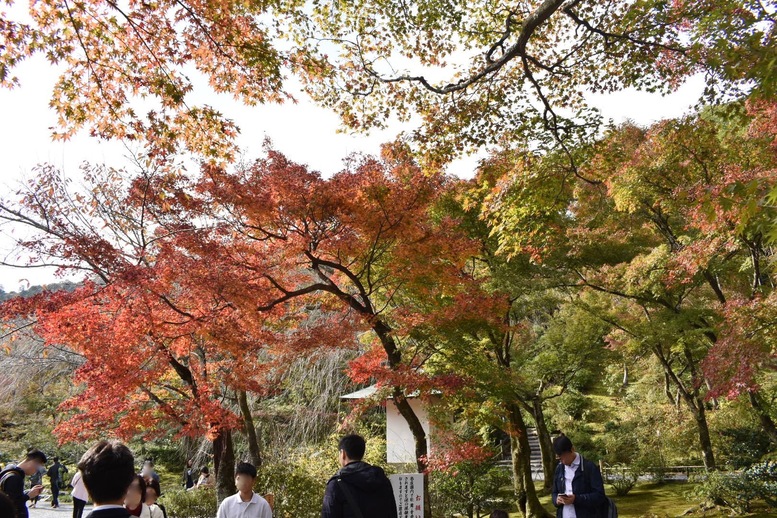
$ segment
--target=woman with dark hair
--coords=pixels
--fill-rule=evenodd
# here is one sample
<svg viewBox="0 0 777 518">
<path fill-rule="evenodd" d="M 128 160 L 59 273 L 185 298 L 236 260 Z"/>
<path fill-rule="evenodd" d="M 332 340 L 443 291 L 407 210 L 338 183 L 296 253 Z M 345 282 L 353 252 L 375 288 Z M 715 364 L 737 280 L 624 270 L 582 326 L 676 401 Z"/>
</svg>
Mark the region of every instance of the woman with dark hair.
<svg viewBox="0 0 777 518">
<path fill-rule="evenodd" d="M 161 510 L 156 509 L 157 514 L 152 514 L 151 508 L 145 503 L 146 497 L 146 483 L 142 476 L 136 474 L 132 482 L 129 487 L 125 499 L 125 507 L 131 516 L 142 518 L 158 518 L 162 516 Z"/>
<path fill-rule="evenodd" d="M 71 494 L 73 502 L 73 518 L 82 518 L 84 509 L 89 498 L 88 492 L 83 481 L 83 476 L 82 471 L 78 470 L 69 484 L 72 488 Z"/>
<path fill-rule="evenodd" d="M 203 466 L 200 471 L 200 475 L 196 485 L 188 490 L 193 490 L 198 488 L 207 487 L 214 487 L 213 479 L 210 474 L 207 466 Z"/>
<path fill-rule="evenodd" d="M 153 479 L 147 483 L 146 490 L 146 494 L 145 503 L 150 507 L 152 518 L 167 518 L 166 511 L 163 505 L 157 503 L 158 498 L 161 496 L 161 490 L 159 481 Z"/>
</svg>

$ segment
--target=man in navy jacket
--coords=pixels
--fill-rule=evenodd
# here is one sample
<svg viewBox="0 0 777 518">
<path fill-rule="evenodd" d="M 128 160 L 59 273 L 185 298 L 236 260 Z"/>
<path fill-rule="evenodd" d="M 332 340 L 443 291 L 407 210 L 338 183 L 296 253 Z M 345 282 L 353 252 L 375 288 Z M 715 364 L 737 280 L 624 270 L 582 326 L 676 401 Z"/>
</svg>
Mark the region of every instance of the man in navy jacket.
<svg viewBox="0 0 777 518">
<path fill-rule="evenodd" d="M 327 485 L 322 508 L 322 518 L 397 518 L 397 510 L 391 483 L 382 469 L 362 461 L 366 447 L 365 439 L 357 435 L 349 435 L 342 438 L 339 444 L 339 460 L 342 467 L 329 481 Z"/>
<path fill-rule="evenodd" d="M 134 458 L 130 450 L 123 444 L 117 441 L 102 441 L 97 443 L 84 454 L 77 466 L 82 473 L 82 480 L 94 504 L 93 510 L 86 518 L 129 518 L 129 513 L 124 506 L 124 501 L 129 487 L 135 477 Z"/>
<path fill-rule="evenodd" d="M 592 462 L 583 458 L 575 449 L 570 439 L 563 434 L 554 440 L 553 445 L 554 451 L 559 462 L 554 477 L 552 495 L 552 501 L 557 508 L 557 518 L 599 518 L 604 516 L 607 504 L 602 477 L 599 468 Z"/>
</svg>

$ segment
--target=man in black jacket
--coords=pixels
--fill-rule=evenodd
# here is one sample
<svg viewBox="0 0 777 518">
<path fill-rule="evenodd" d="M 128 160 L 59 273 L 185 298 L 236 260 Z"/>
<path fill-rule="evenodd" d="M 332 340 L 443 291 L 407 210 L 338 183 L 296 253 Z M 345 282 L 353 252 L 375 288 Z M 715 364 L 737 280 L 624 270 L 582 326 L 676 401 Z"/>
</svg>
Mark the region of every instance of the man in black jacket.
<svg viewBox="0 0 777 518">
<path fill-rule="evenodd" d="M 570 439 L 563 434 L 554 440 L 553 448 L 559 462 L 555 472 L 552 493 L 552 501 L 557 508 L 556 518 L 599 518 L 604 515 L 607 503 L 604 490 L 604 486 L 600 471 L 594 463 L 583 458 L 575 449 Z"/>
<path fill-rule="evenodd" d="M 53 463 L 48 470 L 47 474 L 48 474 L 50 480 L 52 493 L 52 508 L 59 508 L 59 501 L 58 499 L 60 491 L 63 485 L 62 472 L 68 472 L 67 468 L 59 462 L 59 457 L 55 456 L 53 459 Z"/>
<path fill-rule="evenodd" d="M 134 458 L 130 450 L 123 444 L 117 441 L 103 441 L 97 443 L 83 455 L 78 465 L 85 486 L 94 504 L 94 509 L 86 518 L 126 518 L 130 516 L 123 503 L 129 487 L 135 477 Z"/>
<path fill-rule="evenodd" d="M 23 490 L 25 485 L 24 480 L 25 475 L 30 476 L 36 473 L 44 466 L 47 461 L 46 455 L 36 449 L 30 449 L 26 455 L 25 459 L 17 465 L 9 465 L 0 472 L 0 488 L 13 502 L 16 509 L 17 518 L 27 518 L 29 514 L 26 502 L 31 499 L 35 499 L 43 489 L 43 485 L 36 485 L 27 491 Z"/>
<path fill-rule="evenodd" d="M 382 469 L 362 461 L 366 447 L 365 439 L 357 435 L 348 435 L 341 439 L 339 445 L 339 460 L 342 468 L 328 481 L 323 502 L 322 518 L 397 518 L 397 510 L 391 483 Z"/>
</svg>

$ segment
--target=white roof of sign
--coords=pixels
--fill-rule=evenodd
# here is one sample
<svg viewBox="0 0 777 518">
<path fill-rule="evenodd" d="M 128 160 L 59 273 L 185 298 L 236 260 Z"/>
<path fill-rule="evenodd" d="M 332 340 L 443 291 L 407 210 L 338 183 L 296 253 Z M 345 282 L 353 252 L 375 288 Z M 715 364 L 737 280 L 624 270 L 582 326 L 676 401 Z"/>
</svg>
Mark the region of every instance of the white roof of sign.
<svg viewBox="0 0 777 518">
<path fill-rule="evenodd" d="M 340 396 L 340 399 L 354 400 L 361 399 L 366 399 L 372 397 L 376 393 L 378 389 L 376 385 L 371 385 L 371 386 L 361 389 L 351 393 Z M 418 397 L 419 393 L 417 390 L 412 393 L 406 396 L 410 398 Z M 431 393 L 438 396 L 442 394 L 439 390 L 433 390 Z M 386 399 L 392 399 L 392 396 L 388 395 Z"/>
<path fill-rule="evenodd" d="M 377 391 L 377 385 L 372 385 L 370 386 L 351 393 L 340 396 L 340 399 L 365 399 L 370 397 L 374 395 Z"/>
</svg>

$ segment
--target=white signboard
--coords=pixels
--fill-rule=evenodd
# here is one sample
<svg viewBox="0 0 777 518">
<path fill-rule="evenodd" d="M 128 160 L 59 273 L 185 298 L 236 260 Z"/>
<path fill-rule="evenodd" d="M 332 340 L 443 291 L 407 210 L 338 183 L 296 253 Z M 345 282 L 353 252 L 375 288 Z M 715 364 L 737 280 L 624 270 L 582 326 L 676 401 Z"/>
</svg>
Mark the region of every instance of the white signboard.
<svg viewBox="0 0 777 518">
<path fill-rule="evenodd" d="M 387 426 L 386 430 L 387 450 L 387 460 L 388 464 L 397 463 L 416 464 L 414 436 L 405 419 L 398 411 L 392 399 L 386 401 L 386 410 Z M 430 450 L 430 425 L 426 405 L 418 398 L 408 398 L 408 402 L 420 421 L 427 438 L 427 450 Z"/>
<path fill-rule="evenodd" d="M 423 488 L 423 474 L 417 473 L 412 473 L 408 474 L 397 474 L 389 477 L 393 487 L 394 495 L 397 504 L 398 518 L 423 518 L 424 502 L 423 497 L 424 493 Z"/>
</svg>

